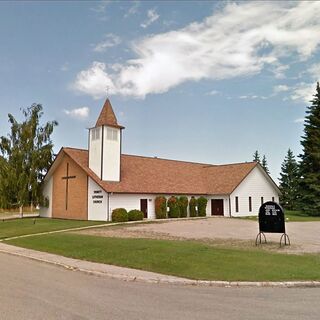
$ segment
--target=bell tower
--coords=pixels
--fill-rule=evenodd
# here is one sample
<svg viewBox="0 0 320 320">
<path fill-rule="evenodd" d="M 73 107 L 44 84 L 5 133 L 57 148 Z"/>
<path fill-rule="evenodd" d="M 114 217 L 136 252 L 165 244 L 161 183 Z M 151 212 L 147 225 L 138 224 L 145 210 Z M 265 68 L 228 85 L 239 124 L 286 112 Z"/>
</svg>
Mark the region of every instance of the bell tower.
<svg viewBox="0 0 320 320">
<path fill-rule="evenodd" d="M 102 180 L 119 182 L 120 180 L 121 152 L 122 132 L 123 126 L 119 126 L 111 104 L 108 98 L 107 98 L 104 104 L 95 126 L 94 128 L 89 129 L 89 168 Z"/>
</svg>

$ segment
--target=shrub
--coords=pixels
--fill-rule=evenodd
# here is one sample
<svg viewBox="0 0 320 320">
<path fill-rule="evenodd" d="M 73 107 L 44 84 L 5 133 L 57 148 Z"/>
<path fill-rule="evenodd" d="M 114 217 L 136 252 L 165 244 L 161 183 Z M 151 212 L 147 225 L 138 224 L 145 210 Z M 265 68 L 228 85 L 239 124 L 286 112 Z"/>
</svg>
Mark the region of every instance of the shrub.
<svg viewBox="0 0 320 320">
<path fill-rule="evenodd" d="M 181 219 L 183 217 L 187 217 L 188 209 L 188 198 L 185 196 L 180 196 L 179 198 L 178 205 L 179 203 L 180 215 Z"/>
<path fill-rule="evenodd" d="M 171 218 L 179 218 L 180 211 L 177 197 L 173 196 L 171 196 L 168 200 L 167 204 L 169 208 L 168 217 Z"/>
<path fill-rule="evenodd" d="M 144 216 L 144 213 L 142 211 L 138 210 L 132 210 L 128 212 L 128 220 L 131 221 L 136 221 L 143 220 Z"/>
<path fill-rule="evenodd" d="M 199 197 L 197 201 L 198 203 L 198 216 L 202 216 L 202 217 L 206 216 L 206 209 L 208 200 L 204 197 L 200 196 L 202 197 Z"/>
<path fill-rule="evenodd" d="M 127 222 L 128 220 L 128 214 L 126 210 L 127 209 L 121 208 L 117 208 L 112 211 L 112 222 Z"/>
<path fill-rule="evenodd" d="M 189 202 L 189 209 L 190 217 L 196 217 L 197 215 L 197 208 L 196 210 L 197 203 L 197 199 L 196 199 L 192 196 Z"/>
<path fill-rule="evenodd" d="M 166 198 L 163 196 L 157 196 L 155 200 L 155 209 L 156 219 L 163 219 L 167 218 L 167 209 Z"/>
</svg>

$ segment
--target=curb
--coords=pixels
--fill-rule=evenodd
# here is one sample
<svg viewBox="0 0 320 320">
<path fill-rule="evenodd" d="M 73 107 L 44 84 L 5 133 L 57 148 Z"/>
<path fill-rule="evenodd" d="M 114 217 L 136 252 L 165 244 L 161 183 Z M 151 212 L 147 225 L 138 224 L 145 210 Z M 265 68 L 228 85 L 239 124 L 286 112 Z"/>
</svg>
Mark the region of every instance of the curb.
<svg viewBox="0 0 320 320">
<path fill-rule="evenodd" d="M 36 261 L 61 267 L 67 270 L 76 271 L 96 276 L 120 280 L 130 282 L 140 282 L 154 284 L 165 284 L 185 286 L 214 287 L 224 287 L 228 288 L 241 287 L 265 287 L 288 288 L 320 288 L 320 281 L 282 281 L 278 282 L 266 281 L 259 282 L 245 281 L 219 281 L 195 280 L 160 274 L 147 271 L 126 268 L 91 262 L 85 262 L 87 263 L 98 266 L 110 267 L 118 270 L 115 272 L 102 271 L 76 266 L 84 262 L 83 260 L 74 259 L 29 249 L 25 249 L 6 244 L 6 246 L 12 247 L 12 249 L 17 248 L 16 250 L 27 251 L 29 254 L 24 254 L 20 252 L 0 248 L 0 252 L 3 253 L 30 259 Z M 52 258 L 59 257 L 74 263 L 63 263 L 56 260 L 41 258 L 36 256 L 37 253 L 47 255 Z M 128 273 L 145 273 L 146 276 L 136 275 L 129 275 Z"/>
</svg>

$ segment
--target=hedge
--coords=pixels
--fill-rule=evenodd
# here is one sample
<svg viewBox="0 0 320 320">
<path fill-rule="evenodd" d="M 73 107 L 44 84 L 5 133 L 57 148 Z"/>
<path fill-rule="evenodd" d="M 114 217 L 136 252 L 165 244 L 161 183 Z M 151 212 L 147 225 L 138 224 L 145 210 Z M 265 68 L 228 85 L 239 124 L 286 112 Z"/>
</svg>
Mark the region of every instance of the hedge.
<svg viewBox="0 0 320 320">
<path fill-rule="evenodd" d="M 173 196 L 171 196 L 168 200 L 167 204 L 169 208 L 168 217 L 171 218 L 179 218 L 180 211 L 177 197 Z"/>
<path fill-rule="evenodd" d="M 136 221 L 143 220 L 144 216 L 144 213 L 142 211 L 138 210 L 132 210 L 128 212 L 128 220 L 131 221 Z"/>
<path fill-rule="evenodd" d="M 179 198 L 178 205 L 179 203 L 180 215 L 181 219 L 183 217 L 187 217 L 188 211 L 188 198 L 185 196 L 180 196 Z"/>
<path fill-rule="evenodd" d="M 190 217 L 196 217 L 197 215 L 197 208 L 196 210 L 197 203 L 197 199 L 196 199 L 192 196 L 189 202 L 189 209 Z"/>
<path fill-rule="evenodd" d="M 112 222 L 127 222 L 128 220 L 128 214 L 126 209 L 122 208 L 117 208 L 112 211 Z"/>
<path fill-rule="evenodd" d="M 155 209 L 156 219 L 163 219 L 167 218 L 167 202 L 165 197 L 163 196 L 157 196 L 155 200 Z"/>
<path fill-rule="evenodd" d="M 197 201 L 198 203 L 198 216 L 204 217 L 205 215 L 206 217 L 206 209 L 208 200 L 204 197 L 200 196 L 202 197 L 199 197 Z"/>
</svg>

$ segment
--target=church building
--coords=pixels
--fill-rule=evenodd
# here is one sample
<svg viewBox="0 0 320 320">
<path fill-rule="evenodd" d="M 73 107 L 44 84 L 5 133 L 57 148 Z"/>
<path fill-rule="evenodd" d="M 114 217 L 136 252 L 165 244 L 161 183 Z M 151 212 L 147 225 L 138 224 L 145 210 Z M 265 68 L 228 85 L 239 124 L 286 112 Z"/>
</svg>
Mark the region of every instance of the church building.
<svg viewBox="0 0 320 320">
<path fill-rule="evenodd" d="M 117 208 L 136 209 L 143 211 L 146 219 L 155 219 L 155 199 L 159 194 L 167 197 L 185 195 L 189 198 L 203 196 L 208 199 L 207 216 L 216 215 L 231 217 L 257 215 L 260 205 L 266 201 L 279 201 L 280 191 L 272 179 L 257 162 L 250 162 L 220 165 L 198 163 L 132 155 L 122 154 L 122 139 L 124 127 L 119 125 L 109 99 L 107 98 L 95 126 L 89 129 L 88 150 L 63 147 L 57 155 L 44 180 L 43 193 L 48 200 L 48 207 L 40 208 L 40 216 L 45 217 L 73 219 L 111 221 L 112 210 Z"/>
</svg>

